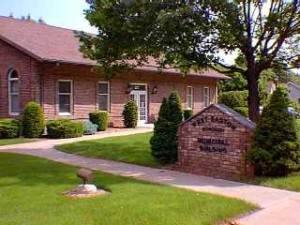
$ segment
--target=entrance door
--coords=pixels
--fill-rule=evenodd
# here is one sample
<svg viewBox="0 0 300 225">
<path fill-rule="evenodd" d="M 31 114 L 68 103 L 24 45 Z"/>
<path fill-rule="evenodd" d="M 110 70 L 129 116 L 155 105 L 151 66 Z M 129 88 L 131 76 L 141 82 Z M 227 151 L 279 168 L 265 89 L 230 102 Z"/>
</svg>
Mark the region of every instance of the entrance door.
<svg viewBox="0 0 300 225">
<path fill-rule="evenodd" d="M 135 101 L 138 107 L 138 123 L 139 125 L 147 123 L 147 96 L 146 85 L 142 85 L 144 86 L 143 90 L 132 90 L 130 93 L 130 99 Z M 141 86 L 140 84 L 139 86 Z"/>
</svg>

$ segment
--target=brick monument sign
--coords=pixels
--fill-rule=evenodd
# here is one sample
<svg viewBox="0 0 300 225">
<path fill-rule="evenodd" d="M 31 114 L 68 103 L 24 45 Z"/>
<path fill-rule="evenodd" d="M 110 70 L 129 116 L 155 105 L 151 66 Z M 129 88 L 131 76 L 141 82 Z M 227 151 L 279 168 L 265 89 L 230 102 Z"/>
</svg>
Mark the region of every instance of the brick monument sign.
<svg viewBox="0 0 300 225">
<path fill-rule="evenodd" d="M 251 141 L 255 125 L 254 123 L 224 105 L 219 104 L 215 105 L 211 105 L 200 112 L 180 125 L 178 132 L 179 145 L 178 148 L 178 160 L 180 169 L 186 172 L 215 177 L 229 179 L 238 180 L 242 178 L 253 176 L 253 168 L 246 162 L 245 158 L 246 152 L 250 149 Z"/>
</svg>

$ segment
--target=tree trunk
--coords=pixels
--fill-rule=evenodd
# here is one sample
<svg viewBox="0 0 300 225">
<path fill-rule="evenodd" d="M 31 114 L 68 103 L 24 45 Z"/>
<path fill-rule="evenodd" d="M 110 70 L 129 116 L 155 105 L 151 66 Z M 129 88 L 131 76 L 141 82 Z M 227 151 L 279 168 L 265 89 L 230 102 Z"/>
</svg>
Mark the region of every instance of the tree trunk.
<svg viewBox="0 0 300 225">
<path fill-rule="evenodd" d="M 259 94 L 258 79 L 259 75 L 257 71 L 254 69 L 248 69 L 246 72 L 246 76 L 247 78 L 249 95 L 248 100 L 249 117 L 253 122 L 257 122 L 259 118 L 259 109 L 260 101 Z"/>
</svg>

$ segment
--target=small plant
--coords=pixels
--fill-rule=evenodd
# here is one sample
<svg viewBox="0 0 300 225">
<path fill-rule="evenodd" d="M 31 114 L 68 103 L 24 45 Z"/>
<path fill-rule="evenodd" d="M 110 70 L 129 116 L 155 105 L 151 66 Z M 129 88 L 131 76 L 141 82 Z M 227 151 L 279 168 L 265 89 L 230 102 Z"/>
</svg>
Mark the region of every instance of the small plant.
<svg viewBox="0 0 300 225">
<path fill-rule="evenodd" d="M 193 115 L 193 110 L 189 109 L 185 109 L 187 110 L 183 110 L 184 121 L 185 120 L 186 120 L 192 117 Z"/>
<path fill-rule="evenodd" d="M 82 122 L 70 121 L 72 120 L 66 119 L 62 119 L 58 120 L 53 120 L 48 122 L 47 125 L 47 129 L 48 137 L 51 138 L 70 138 L 79 137 L 83 136 L 84 131 L 84 127 Z"/>
<path fill-rule="evenodd" d="M 20 122 L 17 120 L 8 118 L 6 119 L 0 119 L 0 139 L 9 138 L 15 138 L 19 136 L 20 134 Z"/>
<path fill-rule="evenodd" d="M 109 118 L 108 112 L 104 111 L 97 111 L 89 113 L 89 119 L 90 121 L 98 126 L 98 130 L 100 131 L 104 131 L 107 130 L 108 126 Z"/>
<path fill-rule="evenodd" d="M 95 124 L 89 121 L 85 121 L 83 122 L 84 130 L 84 134 L 94 134 L 96 133 L 98 129 L 98 125 Z"/>
<path fill-rule="evenodd" d="M 252 149 L 248 154 L 248 158 L 255 167 L 257 175 L 267 175 L 276 176 L 285 175 L 292 170 L 299 169 L 300 157 L 299 143 L 297 141 L 297 131 L 295 119 L 289 114 L 287 109 L 289 104 L 288 92 L 286 88 L 279 85 L 272 95 L 269 103 L 264 109 L 255 131 Z"/>
<path fill-rule="evenodd" d="M 45 125 L 44 114 L 40 105 L 36 102 L 29 102 L 25 107 L 23 115 L 22 126 L 22 133 L 24 137 L 29 138 L 37 138 L 41 136 L 43 132 L 44 126 Z"/>
<path fill-rule="evenodd" d="M 138 116 L 138 108 L 135 101 L 130 100 L 125 104 L 124 109 L 122 113 L 124 123 L 125 127 L 130 128 L 135 128 L 137 126 Z"/>
</svg>

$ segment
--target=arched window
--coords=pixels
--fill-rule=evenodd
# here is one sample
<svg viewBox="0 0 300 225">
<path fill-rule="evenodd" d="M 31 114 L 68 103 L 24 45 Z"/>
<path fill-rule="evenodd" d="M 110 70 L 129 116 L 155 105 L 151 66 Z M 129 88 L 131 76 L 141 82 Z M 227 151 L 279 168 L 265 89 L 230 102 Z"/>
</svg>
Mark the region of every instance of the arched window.
<svg viewBox="0 0 300 225">
<path fill-rule="evenodd" d="M 19 77 L 17 71 L 12 69 L 8 73 L 8 82 L 9 106 L 9 114 L 12 115 L 18 115 L 20 111 L 19 98 Z"/>
</svg>

